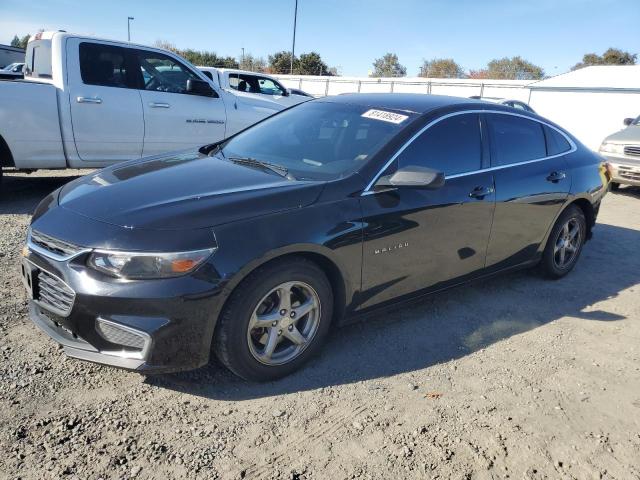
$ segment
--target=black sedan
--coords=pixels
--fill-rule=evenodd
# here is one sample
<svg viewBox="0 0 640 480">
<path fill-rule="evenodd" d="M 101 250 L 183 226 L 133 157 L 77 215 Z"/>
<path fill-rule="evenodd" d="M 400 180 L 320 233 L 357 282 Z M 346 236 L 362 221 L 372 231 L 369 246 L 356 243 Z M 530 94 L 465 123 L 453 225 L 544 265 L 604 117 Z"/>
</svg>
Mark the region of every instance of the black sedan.
<svg viewBox="0 0 640 480">
<path fill-rule="evenodd" d="M 549 278 L 560 278 L 572 270 L 592 232 L 607 182 L 598 157 L 562 128 L 534 114 L 478 101 L 426 95 L 341 95 L 310 101 L 282 112 L 221 143 L 195 151 L 148 158 L 107 168 L 70 183 L 46 197 L 35 210 L 21 264 L 33 321 L 73 357 L 148 373 L 194 369 L 207 363 L 212 351 L 228 368 L 245 379 L 261 381 L 277 378 L 294 371 L 319 350 L 329 330 L 373 309 L 507 270 L 536 266 Z"/>
</svg>

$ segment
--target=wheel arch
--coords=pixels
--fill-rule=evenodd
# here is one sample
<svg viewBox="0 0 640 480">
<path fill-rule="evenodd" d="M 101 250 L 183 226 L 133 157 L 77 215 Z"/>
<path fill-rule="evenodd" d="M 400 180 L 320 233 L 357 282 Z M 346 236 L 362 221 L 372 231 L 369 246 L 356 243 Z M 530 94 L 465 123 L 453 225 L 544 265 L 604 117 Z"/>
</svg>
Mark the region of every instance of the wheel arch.
<svg viewBox="0 0 640 480">
<path fill-rule="evenodd" d="M 15 165 L 13 156 L 9 147 L 7 143 L 0 134 L 0 167 L 14 167 Z"/>
<path fill-rule="evenodd" d="M 224 311 L 233 293 L 242 283 L 248 277 L 258 269 L 277 262 L 285 261 L 289 259 L 302 258 L 313 263 L 323 271 L 329 280 L 333 294 L 333 314 L 332 323 L 338 323 L 346 313 L 347 300 L 353 293 L 344 272 L 339 266 L 338 262 L 333 258 L 329 252 L 325 252 L 323 248 L 318 246 L 311 246 L 299 247 L 275 252 L 249 263 L 232 277 L 224 288 L 224 299 L 215 319 Z"/>
<path fill-rule="evenodd" d="M 586 197 L 577 196 L 568 200 L 557 213 L 553 220 L 550 224 L 543 240 L 540 244 L 538 252 L 541 255 L 546 247 L 551 232 L 559 217 L 569 208 L 573 205 L 581 209 L 581 210 L 585 216 L 587 227 L 587 240 L 591 238 L 592 234 L 592 229 L 594 226 L 598 207 L 594 207 L 593 203 Z"/>
</svg>

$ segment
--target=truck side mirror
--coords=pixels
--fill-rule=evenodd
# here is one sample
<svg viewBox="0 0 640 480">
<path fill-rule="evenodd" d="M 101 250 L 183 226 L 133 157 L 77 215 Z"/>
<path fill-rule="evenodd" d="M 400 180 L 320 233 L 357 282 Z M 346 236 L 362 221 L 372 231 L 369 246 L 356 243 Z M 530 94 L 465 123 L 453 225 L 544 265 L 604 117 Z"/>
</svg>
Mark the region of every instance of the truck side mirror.
<svg viewBox="0 0 640 480">
<path fill-rule="evenodd" d="M 633 123 L 634 119 L 632 118 L 625 118 L 623 121 L 624 125 L 627 126 L 631 125 Z"/>
<path fill-rule="evenodd" d="M 186 92 L 189 94 L 197 95 L 201 96 L 218 97 L 217 93 L 213 89 L 210 84 L 206 81 L 198 79 L 187 79 Z"/>
</svg>

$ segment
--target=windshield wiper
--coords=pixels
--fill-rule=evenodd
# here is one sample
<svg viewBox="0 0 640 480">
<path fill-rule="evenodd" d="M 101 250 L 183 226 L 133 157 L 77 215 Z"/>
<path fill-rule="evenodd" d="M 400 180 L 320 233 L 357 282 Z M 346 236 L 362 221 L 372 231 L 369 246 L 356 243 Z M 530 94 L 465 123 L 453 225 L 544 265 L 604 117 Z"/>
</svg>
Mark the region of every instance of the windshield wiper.
<svg viewBox="0 0 640 480">
<path fill-rule="evenodd" d="M 238 164 L 256 167 L 266 169 L 271 171 L 283 177 L 293 179 L 289 174 L 287 168 L 283 166 L 263 161 L 250 157 L 227 157 L 227 159 L 233 162 Z"/>
</svg>

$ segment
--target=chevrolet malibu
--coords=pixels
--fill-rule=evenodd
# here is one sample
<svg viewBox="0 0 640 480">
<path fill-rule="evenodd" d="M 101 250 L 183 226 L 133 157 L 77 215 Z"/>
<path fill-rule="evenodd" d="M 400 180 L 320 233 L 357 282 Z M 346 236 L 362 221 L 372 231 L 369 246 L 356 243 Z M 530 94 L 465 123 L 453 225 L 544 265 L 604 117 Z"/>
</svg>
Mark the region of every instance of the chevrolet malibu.
<svg viewBox="0 0 640 480">
<path fill-rule="evenodd" d="M 31 319 L 72 357 L 147 373 L 193 369 L 208 363 L 211 351 L 233 372 L 250 381 L 272 380 L 291 373 L 320 350 L 329 330 L 380 307 L 439 291 L 472 280 L 519 268 L 537 266 L 548 278 L 562 278 L 574 268 L 586 241 L 590 238 L 607 182 L 598 157 L 562 128 L 534 114 L 480 101 L 431 95 L 366 94 L 321 98 L 290 108 L 220 143 L 191 151 L 142 159 L 107 168 L 70 183 L 46 197 L 34 213 L 21 263 Z"/>
</svg>

